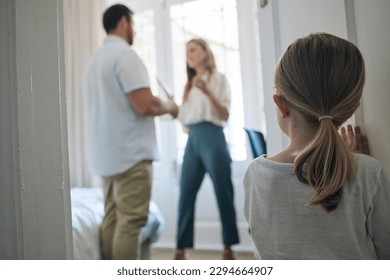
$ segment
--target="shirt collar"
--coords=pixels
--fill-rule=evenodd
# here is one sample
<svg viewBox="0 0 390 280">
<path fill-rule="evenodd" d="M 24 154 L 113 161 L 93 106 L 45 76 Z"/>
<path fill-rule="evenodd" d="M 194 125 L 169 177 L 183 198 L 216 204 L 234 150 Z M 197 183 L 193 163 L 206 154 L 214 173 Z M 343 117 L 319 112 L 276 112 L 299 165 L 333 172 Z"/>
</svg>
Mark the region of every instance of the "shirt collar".
<svg viewBox="0 0 390 280">
<path fill-rule="evenodd" d="M 123 38 L 117 35 L 112 34 L 108 34 L 110 35 L 107 35 L 103 42 L 103 44 L 117 44 L 128 47 L 129 45 L 127 41 Z"/>
</svg>

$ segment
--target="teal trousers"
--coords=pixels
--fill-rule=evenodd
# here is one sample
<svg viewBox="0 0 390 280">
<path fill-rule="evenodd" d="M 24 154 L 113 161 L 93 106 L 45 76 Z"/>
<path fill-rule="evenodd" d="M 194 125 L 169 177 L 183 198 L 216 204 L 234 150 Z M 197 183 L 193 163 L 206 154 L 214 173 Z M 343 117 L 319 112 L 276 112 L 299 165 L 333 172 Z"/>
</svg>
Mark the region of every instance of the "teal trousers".
<svg viewBox="0 0 390 280">
<path fill-rule="evenodd" d="M 186 145 L 181 174 L 180 179 L 180 191 L 178 211 L 177 242 L 177 248 L 192 248 L 194 243 L 194 218 L 196 197 L 207 171 L 212 181 L 215 193 L 222 226 L 222 240 L 224 245 L 233 245 L 239 242 L 238 232 L 236 222 L 236 214 L 234 204 L 234 195 L 233 186 L 231 178 L 231 158 L 227 146 L 223 128 L 215 125 L 209 122 L 202 122 L 190 126 L 188 140 Z"/>
</svg>

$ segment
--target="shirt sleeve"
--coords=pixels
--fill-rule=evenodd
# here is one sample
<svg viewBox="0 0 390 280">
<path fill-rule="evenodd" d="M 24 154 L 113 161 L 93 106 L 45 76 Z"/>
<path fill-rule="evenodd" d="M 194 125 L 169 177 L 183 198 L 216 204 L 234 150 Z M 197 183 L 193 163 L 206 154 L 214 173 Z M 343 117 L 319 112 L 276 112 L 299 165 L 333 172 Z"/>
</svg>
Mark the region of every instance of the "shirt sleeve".
<svg viewBox="0 0 390 280">
<path fill-rule="evenodd" d="M 373 241 L 377 255 L 378 259 L 390 259 L 390 182 L 383 169 L 381 168 L 379 175 L 378 184 L 374 196 L 373 207 L 368 221 L 371 225 L 371 232 Z"/>
<path fill-rule="evenodd" d="M 221 75 L 221 82 L 220 80 L 221 86 L 221 101 L 226 107 L 228 111 L 230 111 L 231 99 L 231 91 L 229 83 L 225 75 Z"/>
<path fill-rule="evenodd" d="M 150 88 L 150 82 L 147 70 L 144 64 L 135 52 L 134 50 L 130 49 L 129 50 L 120 61 L 118 61 L 117 67 L 118 79 L 124 93 L 125 95 L 132 91 L 143 88 Z"/>
</svg>

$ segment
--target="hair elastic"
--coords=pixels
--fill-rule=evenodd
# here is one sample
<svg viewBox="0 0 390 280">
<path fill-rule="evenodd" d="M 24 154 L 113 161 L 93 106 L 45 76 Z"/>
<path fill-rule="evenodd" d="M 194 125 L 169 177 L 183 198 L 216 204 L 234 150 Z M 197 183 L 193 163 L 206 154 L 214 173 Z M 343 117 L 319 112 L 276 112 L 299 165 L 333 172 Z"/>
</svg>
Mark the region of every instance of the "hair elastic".
<svg viewBox="0 0 390 280">
<path fill-rule="evenodd" d="M 333 119 L 332 116 L 326 115 L 322 116 L 319 116 L 318 119 L 319 123 L 320 122 L 324 119 L 328 119 L 332 120 Z"/>
</svg>

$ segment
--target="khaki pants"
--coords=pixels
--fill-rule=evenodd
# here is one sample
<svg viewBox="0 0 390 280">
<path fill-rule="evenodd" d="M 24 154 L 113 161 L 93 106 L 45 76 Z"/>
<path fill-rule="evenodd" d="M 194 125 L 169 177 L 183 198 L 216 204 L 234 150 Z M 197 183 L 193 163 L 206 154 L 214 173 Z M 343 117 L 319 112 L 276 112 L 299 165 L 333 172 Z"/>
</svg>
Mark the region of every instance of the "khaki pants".
<svg viewBox="0 0 390 280">
<path fill-rule="evenodd" d="M 152 166 L 152 161 L 142 161 L 131 168 L 124 173 L 108 177 L 103 177 L 105 201 L 105 214 L 100 231 L 100 235 L 102 254 L 103 259 L 138 259 L 139 253 L 139 237 L 141 228 L 146 224 L 148 215 L 150 197 L 151 197 L 152 174 L 151 170 Z"/>
</svg>

